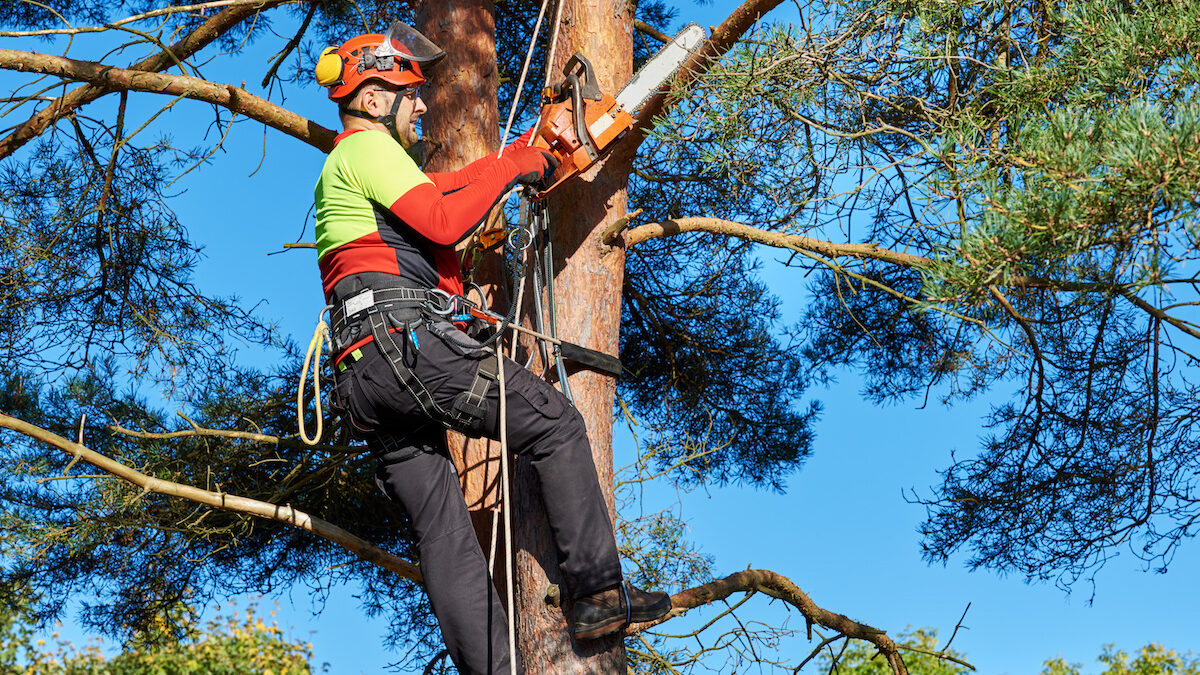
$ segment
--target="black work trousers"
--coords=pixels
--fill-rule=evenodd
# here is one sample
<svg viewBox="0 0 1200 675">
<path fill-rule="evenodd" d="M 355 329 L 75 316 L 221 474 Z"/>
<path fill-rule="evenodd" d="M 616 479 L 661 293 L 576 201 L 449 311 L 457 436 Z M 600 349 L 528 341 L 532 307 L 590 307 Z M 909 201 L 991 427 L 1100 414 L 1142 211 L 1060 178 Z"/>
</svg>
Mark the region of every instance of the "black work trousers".
<svg viewBox="0 0 1200 675">
<path fill-rule="evenodd" d="M 394 374 L 373 342 L 361 349 L 362 356 L 337 376 L 337 396 L 357 426 L 390 437 L 386 443 L 371 442 L 381 455 L 376 481 L 389 498 L 402 504 L 412 521 L 425 587 L 450 656 L 460 674 L 498 674 L 509 673 L 506 618 L 469 519 L 457 477 L 447 451 L 444 426 L 425 415 Z M 512 452 L 528 457 L 538 476 L 559 556 L 560 569 L 571 597 L 578 598 L 620 583 L 621 571 L 613 529 L 599 485 L 583 419 L 562 394 L 518 364 L 504 358 L 508 442 Z M 407 362 L 440 406 L 448 410 L 456 394 L 469 389 L 481 359 L 497 357 L 447 322 L 417 328 L 413 337 L 400 330 L 391 336 L 405 350 Z M 499 390 L 494 382 L 488 394 L 488 412 L 479 434 L 495 439 L 499 437 Z"/>
</svg>

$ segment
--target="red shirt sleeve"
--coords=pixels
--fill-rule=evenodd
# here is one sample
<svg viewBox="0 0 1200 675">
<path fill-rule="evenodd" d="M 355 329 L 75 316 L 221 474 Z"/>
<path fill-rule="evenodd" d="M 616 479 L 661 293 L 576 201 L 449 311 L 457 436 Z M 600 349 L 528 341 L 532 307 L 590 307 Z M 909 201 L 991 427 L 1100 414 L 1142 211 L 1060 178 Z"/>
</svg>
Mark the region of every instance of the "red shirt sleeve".
<svg viewBox="0 0 1200 675">
<path fill-rule="evenodd" d="M 497 159 L 498 152 L 493 152 L 467 165 L 461 169 L 449 172 L 435 172 L 426 174 L 442 194 L 448 194 L 465 187 Z M 516 148 L 528 145 L 533 130 L 532 127 L 505 148 L 505 155 Z"/>
<path fill-rule="evenodd" d="M 435 246 L 451 247 L 463 239 L 483 221 L 493 206 L 501 200 L 516 183 L 520 174 L 517 165 L 505 156 L 491 161 L 463 187 L 445 195 L 432 182 L 415 185 L 399 197 L 390 207 L 390 211 Z"/>
</svg>

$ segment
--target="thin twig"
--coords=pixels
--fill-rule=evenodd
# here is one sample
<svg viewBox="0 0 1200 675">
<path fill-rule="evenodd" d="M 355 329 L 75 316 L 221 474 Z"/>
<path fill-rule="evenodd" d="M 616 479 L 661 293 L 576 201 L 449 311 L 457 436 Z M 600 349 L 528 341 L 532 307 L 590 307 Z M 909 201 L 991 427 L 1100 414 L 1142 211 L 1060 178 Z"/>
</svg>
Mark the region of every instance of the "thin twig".
<svg viewBox="0 0 1200 675">
<path fill-rule="evenodd" d="M 295 34 L 282 50 L 261 82 L 261 87 L 267 87 L 270 82 L 275 76 L 278 69 L 284 60 L 299 44 L 307 30 L 320 4 L 320 0 L 311 0 L 309 9 L 304 18 L 301 25 Z"/>
<path fill-rule="evenodd" d="M 94 32 L 101 32 L 117 28 L 126 24 L 165 15 L 183 13 L 221 7 L 250 6 L 261 5 L 263 0 L 217 0 L 210 2 L 175 6 L 158 9 L 135 15 L 99 26 L 76 27 L 59 29 L 46 29 L 22 31 L 0 31 L 0 37 L 26 37 L 30 36 L 71 35 Z M 289 4 L 303 0 L 284 0 L 278 4 Z"/>
</svg>

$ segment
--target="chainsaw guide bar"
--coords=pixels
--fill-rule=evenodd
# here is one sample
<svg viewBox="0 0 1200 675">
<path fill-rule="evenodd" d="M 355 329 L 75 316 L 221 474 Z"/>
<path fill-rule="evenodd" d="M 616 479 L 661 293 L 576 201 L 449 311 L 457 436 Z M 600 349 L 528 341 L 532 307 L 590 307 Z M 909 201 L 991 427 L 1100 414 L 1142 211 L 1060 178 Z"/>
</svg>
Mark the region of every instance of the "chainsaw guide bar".
<svg viewBox="0 0 1200 675">
<path fill-rule="evenodd" d="M 642 105 L 668 81 L 672 78 L 685 61 L 694 53 L 706 36 L 704 30 L 697 23 L 689 23 L 670 42 L 665 45 L 637 71 L 616 97 L 617 103 L 630 112 L 640 109 Z"/>
</svg>

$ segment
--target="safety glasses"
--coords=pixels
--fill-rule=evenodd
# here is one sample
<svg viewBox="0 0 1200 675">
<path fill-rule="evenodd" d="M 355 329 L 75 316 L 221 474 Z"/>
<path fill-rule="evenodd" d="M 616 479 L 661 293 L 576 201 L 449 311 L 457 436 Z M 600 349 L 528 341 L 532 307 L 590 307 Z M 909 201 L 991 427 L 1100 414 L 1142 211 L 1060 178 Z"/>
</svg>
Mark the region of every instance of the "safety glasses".
<svg viewBox="0 0 1200 675">
<path fill-rule="evenodd" d="M 399 97 L 414 100 L 420 97 L 420 86 L 397 89 L 394 89 L 382 87 L 376 87 L 371 91 L 378 91 L 394 93 Z"/>
</svg>

